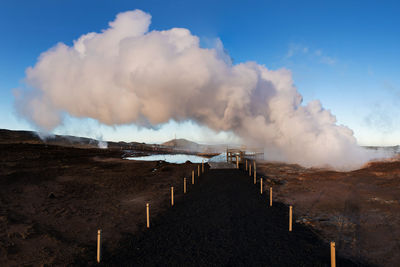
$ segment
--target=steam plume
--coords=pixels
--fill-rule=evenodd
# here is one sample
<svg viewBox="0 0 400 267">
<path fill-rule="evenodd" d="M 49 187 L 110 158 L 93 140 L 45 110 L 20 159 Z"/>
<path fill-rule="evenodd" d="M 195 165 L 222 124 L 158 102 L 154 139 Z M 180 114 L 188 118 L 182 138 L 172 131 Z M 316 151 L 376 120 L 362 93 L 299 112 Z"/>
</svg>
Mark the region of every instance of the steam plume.
<svg viewBox="0 0 400 267">
<path fill-rule="evenodd" d="M 16 106 L 19 113 L 42 129 L 50 131 L 62 122 L 64 113 L 77 117 L 90 117 L 108 125 L 114 125 L 134 123 L 146 126 L 162 124 L 172 119 L 176 121 L 192 120 L 217 131 L 232 131 L 248 145 L 264 146 L 269 158 L 299 163 L 306 166 L 321 166 L 328 165 L 338 168 L 355 168 L 376 155 L 359 148 L 350 128 L 336 124 L 336 118 L 317 101 L 302 105 L 302 98 L 293 84 L 291 72 L 285 69 L 271 70 L 254 62 L 249 62 L 233 65 L 220 44 L 214 49 L 204 49 L 199 46 L 199 39 L 184 28 L 174 28 L 163 31 L 148 31 L 152 16 L 139 10 L 119 13 L 115 20 L 109 23 L 109 28 L 99 33 L 88 33 L 75 40 L 71 47 L 61 43 L 41 54 L 35 66 L 27 69 L 25 81 L 28 89 L 15 91 Z"/>
</svg>

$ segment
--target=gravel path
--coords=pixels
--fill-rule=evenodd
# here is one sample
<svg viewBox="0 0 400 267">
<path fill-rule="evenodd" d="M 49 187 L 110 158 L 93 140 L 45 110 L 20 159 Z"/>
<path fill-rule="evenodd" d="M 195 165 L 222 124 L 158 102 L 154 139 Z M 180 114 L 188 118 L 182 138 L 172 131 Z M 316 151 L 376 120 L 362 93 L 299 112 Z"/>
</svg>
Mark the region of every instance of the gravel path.
<svg viewBox="0 0 400 267">
<path fill-rule="evenodd" d="M 198 179 L 196 184 L 189 186 L 188 193 L 176 201 L 175 205 L 156 218 L 151 218 L 151 229 L 145 229 L 137 235 L 127 234 L 121 243 L 118 255 L 104 255 L 103 264 L 117 266 L 330 266 L 330 253 L 329 244 L 323 243 L 315 234 L 305 227 L 299 224 L 294 224 L 292 233 L 288 231 L 288 207 L 280 203 L 274 203 L 273 207 L 269 207 L 269 196 L 266 191 L 261 196 L 258 182 L 255 186 L 252 179 L 242 171 L 232 169 L 214 170 L 209 171 Z M 337 266 L 357 266 L 354 262 L 337 257 Z"/>
</svg>

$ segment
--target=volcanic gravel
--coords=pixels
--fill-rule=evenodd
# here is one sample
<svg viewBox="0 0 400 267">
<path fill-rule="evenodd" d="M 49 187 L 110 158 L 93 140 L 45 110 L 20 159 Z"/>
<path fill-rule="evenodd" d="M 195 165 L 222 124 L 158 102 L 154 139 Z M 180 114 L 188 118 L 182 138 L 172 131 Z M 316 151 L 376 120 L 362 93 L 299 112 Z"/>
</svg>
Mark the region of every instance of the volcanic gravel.
<svg viewBox="0 0 400 267">
<path fill-rule="evenodd" d="M 197 179 L 195 185 L 191 185 L 191 179 L 188 179 L 188 193 L 176 201 L 174 206 L 155 217 L 151 216 L 151 202 L 150 206 L 150 229 L 146 229 L 145 222 L 145 207 L 143 211 L 143 218 L 142 231 L 138 231 L 136 235 L 126 233 L 120 243 L 117 252 L 107 254 L 106 241 L 104 239 L 102 265 L 123 266 L 330 266 L 330 247 L 306 226 L 294 223 L 292 232 L 288 232 L 288 206 L 275 202 L 269 208 L 269 194 L 265 191 L 261 196 L 259 182 L 254 186 L 252 177 L 240 170 L 230 169 L 218 170 L 208 171 Z M 363 265 L 337 255 L 337 266 L 359 266 Z M 176 188 L 176 192 L 184 189 Z"/>
</svg>

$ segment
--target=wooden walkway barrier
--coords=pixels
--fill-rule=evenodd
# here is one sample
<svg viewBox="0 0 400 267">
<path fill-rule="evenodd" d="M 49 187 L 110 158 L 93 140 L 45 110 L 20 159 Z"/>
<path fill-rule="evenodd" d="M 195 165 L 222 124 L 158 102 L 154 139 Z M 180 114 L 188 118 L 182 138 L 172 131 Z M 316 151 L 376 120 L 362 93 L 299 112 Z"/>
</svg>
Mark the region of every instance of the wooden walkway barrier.
<svg viewBox="0 0 400 267">
<path fill-rule="evenodd" d="M 270 187 L 270 206 L 272 206 L 272 187 Z"/>
<path fill-rule="evenodd" d="M 292 206 L 290 206 L 289 209 L 289 230 L 291 233 L 292 229 Z"/>
<path fill-rule="evenodd" d="M 331 267 L 336 267 L 336 263 L 335 248 L 335 242 L 331 242 L 330 244 L 331 254 Z"/>
<path fill-rule="evenodd" d="M 171 187 L 171 206 L 174 206 L 174 187 Z"/>
<path fill-rule="evenodd" d="M 99 229 L 97 233 L 97 262 L 100 263 L 101 259 L 101 230 Z"/>
<path fill-rule="evenodd" d="M 263 180 L 264 179 L 260 178 L 260 192 L 262 195 L 263 191 Z"/>
<path fill-rule="evenodd" d="M 151 227 L 150 226 L 149 211 L 149 203 L 146 203 L 146 214 L 147 224 L 147 228 Z"/>
<path fill-rule="evenodd" d="M 256 184 L 256 163 L 254 160 L 254 169 L 253 171 L 254 175 L 254 184 Z"/>
<path fill-rule="evenodd" d="M 187 190 L 186 189 L 186 178 L 184 178 L 184 193 L 185 195 Z"/>
</svg>

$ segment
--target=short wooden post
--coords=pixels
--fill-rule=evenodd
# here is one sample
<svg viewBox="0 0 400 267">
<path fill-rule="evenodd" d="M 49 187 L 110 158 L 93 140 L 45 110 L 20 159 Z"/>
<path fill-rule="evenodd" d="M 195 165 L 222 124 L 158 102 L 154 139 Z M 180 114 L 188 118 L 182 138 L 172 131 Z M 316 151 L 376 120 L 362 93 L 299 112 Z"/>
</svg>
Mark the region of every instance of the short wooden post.
<svg viewBox="0 0 400 267">
<path fill-rule="evenodd" d="M 204 160 L 202 160 L 202 173 L 204 173 Z"/>
<path fill-rule="evenodd" d="M 171 206 L 175 205 L 174 204 L 174 187 L 171 187 Z"/>
<path fill-rule="evenodd" d="M 256 182 L 256 163 L 254 160 L 254 171 L 253 169 L 254 175 L 254 185 Z"/>
<path fill-rule="evenodd" d="M 247 172 L 248 168 L 248 163 L 246 158 L 246 169 L 245 169 Z"/>
<path fill-rule="evenodd" d="M 184 194 L 186 194 L 186 178 L 184 178 Z"/>
<path fill-rule="evenodd" d="M 263 191 L 263 180 L 264 179 L 260 178 L 260 192 L 262 195 Z"/>
<path fill-rule="evenodd" d="M 99 229 L 97 233 L 97 262 L 100 263 L 101 259 L 101 230 Z"/>
<path fill-rule="evenodd" d="M 239 169 L 239 162 L 238 158 L 240 157 L 236 156 L 236 168 Z"/>
<path fill-rule="evenodd" d="M 200 165 L 198 165 L 198 178 L 200 175 Z"/>
<path fill-rule="evenodd" d="M 272 187 L 270 187 L 270 206 L 272 206 Z"/>
<path fill-rule="evenodd" d="M 292 206 L 290 206 L 289 209 L 289 231 L 292 231 Z"/>
<path fill-rule="evenodd" d="M 250 163 L 249 168 L 249 176 L 251 176 L 251 167 L 252 165 Z"/>
<path fill-rule="evenodd" d="M 147 224 L 147 228 L 151 227 L 150 226 L 149 213 L 149 203 L 146 203 L 146 210 Z"/>
<path fill-rule="evenodd" d="M 330 242 L 331 254 L 331 267 L 336 267 L 336 263 L 335 248 L 335 242 Z"/>
<path fill-rule="evenodd" d="M 195 182 L 195 178 L 193 174 L 192 176 L 192 184 L 193 186 Z"/>
</svg>

